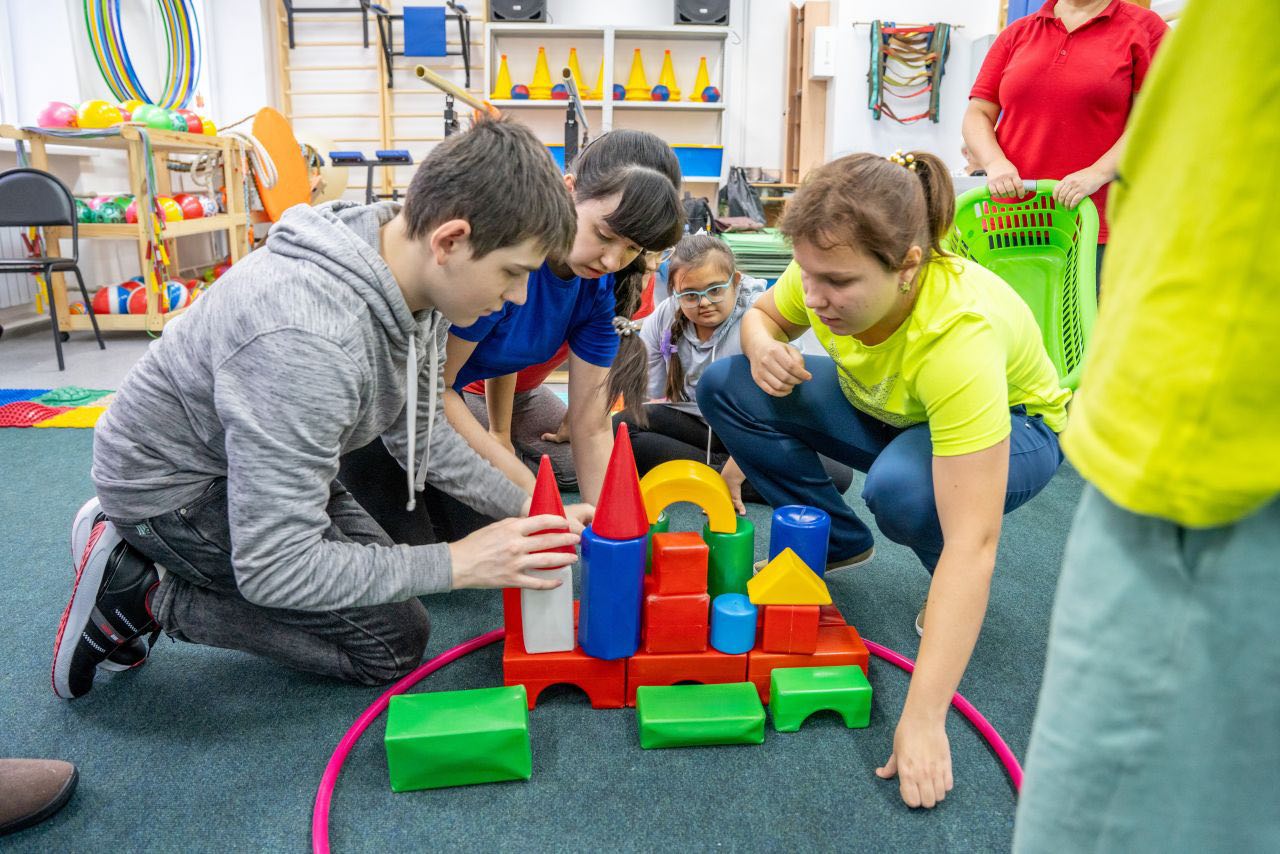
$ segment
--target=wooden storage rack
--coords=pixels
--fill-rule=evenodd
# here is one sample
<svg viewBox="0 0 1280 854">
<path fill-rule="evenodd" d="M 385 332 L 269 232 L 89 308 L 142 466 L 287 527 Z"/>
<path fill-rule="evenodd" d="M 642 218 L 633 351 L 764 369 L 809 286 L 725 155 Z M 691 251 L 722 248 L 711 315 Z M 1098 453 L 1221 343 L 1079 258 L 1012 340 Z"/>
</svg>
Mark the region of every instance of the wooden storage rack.
<svg viewBox="0 0 1280 854">
<path fill-rule="evenodd" d="M 188 235 L 225 232 L 232 264 L 248 253 L 248 225 L 244 208 L 243 175 L 238 145 L 233 139 L 152 129 L 147 131 L 152 151 L 158 193 L 172 196 L 172 185 L 166 162 L 171 155 L 221 154 L 227 211 L 216 216 L 163 223 L 161 234 L 169 260 L 166 274 L 177 278 L 180 265 L 176 239 Z M 47 145 L 124 151 L 128 154 L 130 190 L 142 210 L 153 208 L 146 181 L 145 147 L 137 127 L 124 125 L 119 136 L 100 138 L 74 138 L 58 137 L 8 125 L 0 125 L 0 138 L 20 140 L 30 147 L 30 165 L 48 171 Z M 144 276 L 150 265 L 148 225 L 143 217 L 136 223 L 107 224 L 81 223 L 78 227 L 79 238 L 136 240 L 140 270 Z M 148 287 L 146 314 L 99 314 L 97 318 L 100 329 L 161 331 L 165 323 L 183 312 L 184 308 L 165 313 L 160 310 L 159 294 Z M 52 277 L 53 295 L 62 331 L 92 329 L 88 315 L 70 315 L 64 275 L 55 272 Z M 70 227 L 47 227 L 43 229 L 46 251 L 53 256 L 61 256 L 60 239 L 70 237 Z"/>
</svg>

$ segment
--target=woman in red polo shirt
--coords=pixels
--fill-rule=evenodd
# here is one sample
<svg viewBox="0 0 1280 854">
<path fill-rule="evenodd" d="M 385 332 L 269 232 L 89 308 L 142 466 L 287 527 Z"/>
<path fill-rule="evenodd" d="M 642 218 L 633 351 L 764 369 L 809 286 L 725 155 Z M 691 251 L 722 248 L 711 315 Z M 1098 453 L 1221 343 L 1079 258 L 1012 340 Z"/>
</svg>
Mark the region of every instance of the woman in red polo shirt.
<svg viewBox="0 0 1280 854">
<path fill-rule="evenodd" d="M 964 140 L 986 172 L 993 196 L 1022 197 L 1022 179 L 1059 179 L 1054 198 L 1060 203 L 1073 208 L 1086 196 L 1092 197 L 1100 216 L 1098 263 L 1099 271 L 1108 233 L 1105 215 L 1107 184 L 1114 179 L 1126 122 L 1156 50 L 1169 28 L 1158 14 L 1124 0 L 1048 0 L 1038 12 L 1015 21 L 996 37 L 973 86 L 963 124 Z"/>
</svg>

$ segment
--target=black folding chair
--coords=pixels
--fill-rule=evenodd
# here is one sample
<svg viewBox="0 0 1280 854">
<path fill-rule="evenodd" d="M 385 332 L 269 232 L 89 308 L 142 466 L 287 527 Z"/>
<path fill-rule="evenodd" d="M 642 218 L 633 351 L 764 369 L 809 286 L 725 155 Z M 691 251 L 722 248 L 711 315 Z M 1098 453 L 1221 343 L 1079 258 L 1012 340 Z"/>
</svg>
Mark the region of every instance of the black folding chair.
<svg viewBox="0 0 1280 854">
<path fill-rule="evenodd" d="M 52 272 L 72 271 L 76 278 L 100 349 L 105 349 L 89 295 L 78 265 L 78 226 L 73 197 L 70 191 L 56 176 L 41 170 L 30 168 L 16 168 L 0 173 L 0 227 L 71 226 L 71 257 L 51 257 L 46 255 L 16 259 L 0 258 L 0 273 L 29 273 L 42 275 L 46 292 L 59 369 L 65 369 L 57 309 L 53 297 Z"/>
</svg>

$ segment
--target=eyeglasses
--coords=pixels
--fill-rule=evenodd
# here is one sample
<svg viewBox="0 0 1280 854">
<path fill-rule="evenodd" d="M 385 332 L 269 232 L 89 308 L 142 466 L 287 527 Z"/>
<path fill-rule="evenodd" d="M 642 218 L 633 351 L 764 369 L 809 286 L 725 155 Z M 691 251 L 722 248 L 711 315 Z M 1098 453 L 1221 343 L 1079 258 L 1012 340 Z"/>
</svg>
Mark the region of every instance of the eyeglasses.
<svg viewBox="0 0 1280 854">
<path fill-rule="evenodd" d="M 687 290 L 676 293 L 682 305 L 698 306 L 704 296 L 711 305 L 720 303 L 727 297 L 732 286 L 732 282 L 724 282 L 700 291 Z"/>
<path fill-rule="evenodd" d="M 649 251 L 645 253 L 647 262 L 653 266 L 659 266 L 667 262 L 673 257 L 675 249 L 673 246 L 660 251 Z"/>
</svg>

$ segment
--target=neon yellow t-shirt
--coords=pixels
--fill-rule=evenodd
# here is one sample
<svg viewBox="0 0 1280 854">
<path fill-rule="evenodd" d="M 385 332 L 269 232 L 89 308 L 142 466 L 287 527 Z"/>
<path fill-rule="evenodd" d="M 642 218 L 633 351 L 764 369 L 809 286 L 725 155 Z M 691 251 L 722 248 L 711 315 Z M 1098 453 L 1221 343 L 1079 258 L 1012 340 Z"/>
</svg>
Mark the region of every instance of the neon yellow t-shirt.
<svg viewBox="0 0 1280 854">
<path fill-rule="evenodd" d="M 780 314 L 793 324 L 810 326 L 836 365 L 842 391 L 854 407 L 884 423 L 903 428 L 928 421 L 935 455 L 954 456 L 981 451 L 1001 442 L 1010 432 L 1010 407 L 1024 404 L 1029 415 L 1042 415 L 1048 427 L 1059 433 L 1066 424 L 1065 406 L 1072 393 L 1061 386 L 1043 345 L 1041 334 L 1028 307 L 1002 279 L 971 260 L 949 257 L 927 264 L 921 276 L 917 301 L 908 319 L 885 341 L 869 347 L 850 336 L 833 334 L 804 304 L 800 269 L 794 260 L 771 291 Z"/>
<path fill-rule="evenodd" d="M 1137 103 L 1110 208 L 1112 231 L 1103 277 L 1103 298 L 1064 449 L 1077 469 L 1113 502 L 1133 512 L 1198 527 L 1230 525 L 1280 495 L 1280 269 L 1275 260 L 1280 172 L 1280 118 L 1275 106 L 1280 93 L 1280 65 L 1274 60 L 1273 28 L 1260 24 L 1275 17 L 1275 0 L 1242 0 L 1232 3 L 1191 2 L 1162 48 Z"/>
</svg>

